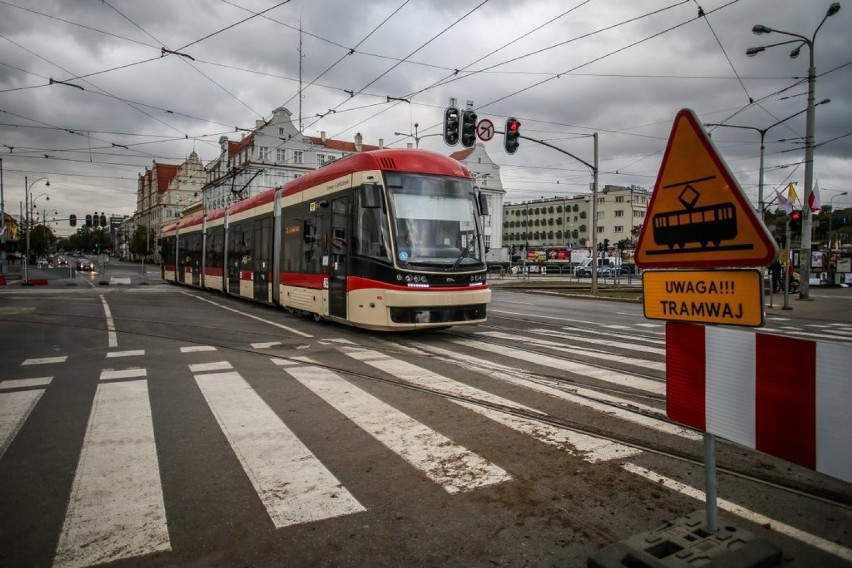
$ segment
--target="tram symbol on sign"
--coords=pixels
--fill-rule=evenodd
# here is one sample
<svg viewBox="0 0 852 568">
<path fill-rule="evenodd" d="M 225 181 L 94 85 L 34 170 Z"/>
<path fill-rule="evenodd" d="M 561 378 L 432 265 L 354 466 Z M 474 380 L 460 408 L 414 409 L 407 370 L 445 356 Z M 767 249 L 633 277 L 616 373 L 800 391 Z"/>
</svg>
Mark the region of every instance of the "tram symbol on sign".
<svg viewBox="0 0 852 568">
<path fill-rule="evenodd" d="M 653 238 L 655 243 L 668 249 L 648 250 L 648 255 L 661 255 L 676 252 L 704 251 L 711 243 L 717 250 L 749 250 L 754 247 L 750 242 L 730 245 L 721 245 L 723 241 L 737 239 L 737 220 L 735 203 L 728 202 L 698 207 L 695 206 L 702 194 L 692 185 L 714 180 L 716 175 L 665 185 L 662 190 L 671 190 L 682 187 L 678 200 L 685 209 L 654 214 L 652 218 L 653 228 Z M 699 247 L 686 247 L 691 243 L 698 243 Z M 679 250 L 674 251 L 676 245 Z"/>
</svg>

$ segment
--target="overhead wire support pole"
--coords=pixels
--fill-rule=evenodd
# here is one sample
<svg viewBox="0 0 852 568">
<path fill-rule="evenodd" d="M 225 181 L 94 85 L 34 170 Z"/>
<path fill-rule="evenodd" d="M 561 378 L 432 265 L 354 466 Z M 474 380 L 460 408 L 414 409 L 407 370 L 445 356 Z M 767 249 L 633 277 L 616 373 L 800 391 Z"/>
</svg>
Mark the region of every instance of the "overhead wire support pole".
<svg viewBox="0 0 852 568">
<path fill-rule="evenodd" d="M 801 46 L 808 46 L 809 60 L 807 82 L 808 86 L 806 124 L 805 153 L 805 188 L 803 200 L 803 217 L 801 227 L 800 278 L 799 300 L 809 300 L 809 287 L 811 264 L 812 216 L 810 208 L 810 201 L 813 190 L 813 174 L 815 119 L 815 87 L 816 79 L 815 56 L 815 42 L 817 34 L 827 19 L 840 11 L 841 7 L 840 2 L 832 2 L 810 38 L 801 34 L 780 30 L 759 24 L 752 28 L 753 33 L 759 35 L 771 33 L 776 33 L 796 39 L 776 43 L 769 45 L 749 48 L 745 51 L 747 56 L 753 56 L 769 48 L 792 43 L 798 44 L 790 54 L 791 58 L 799 57 Z"/>
<path fill-rule="evenodd" d="M 592 272 L 591 295 L 597 295 L 597 268 L 598 264 L 597 251 L 597 204 L 598 182 L 599 169 L 598 166 L 598 133 L 594 132 L 592 135 L 594 142 L 594 165 L 563 149 L 546 142 L 532 138 L 519 134 L 519 138 L 531 141 L 550 148 L 567 155 L 583 164 L 591 170 L 593 174 L 591 213 L 591 240 L 592 256 L 594 260 L 592 263 Z"/>
</svg>

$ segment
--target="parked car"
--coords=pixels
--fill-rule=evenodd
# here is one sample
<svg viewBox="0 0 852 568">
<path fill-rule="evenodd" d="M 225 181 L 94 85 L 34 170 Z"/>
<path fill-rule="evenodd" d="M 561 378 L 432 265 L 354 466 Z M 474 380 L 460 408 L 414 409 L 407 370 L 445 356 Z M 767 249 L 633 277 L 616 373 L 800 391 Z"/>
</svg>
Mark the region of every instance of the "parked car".
<svg viewBox="0 0 852 568">
<path fill-rule="evenodd" d="M 81 258 L 77 260 L 77 270 L 80 271 L 90 271 L 90 272 L 94 270 L 94 263 L 90 260 L 85 258 Z"/>
</svg>

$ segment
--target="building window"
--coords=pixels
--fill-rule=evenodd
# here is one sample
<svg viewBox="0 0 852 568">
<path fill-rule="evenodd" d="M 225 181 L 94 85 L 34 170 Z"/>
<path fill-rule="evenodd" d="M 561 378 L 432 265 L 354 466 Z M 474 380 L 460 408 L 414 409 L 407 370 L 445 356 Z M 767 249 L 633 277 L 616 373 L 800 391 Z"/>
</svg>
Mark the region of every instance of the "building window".
<svg viewBox="0 0 852 568">
<path fill-rule="evenodd" d="M 615 196 L 615 202 L 618 203 L 623 203 L 624 201 L 624 196 L 618 195 L 620 196 Z"/>
<path fill-rule="evenodd" d="M 303 151 L 302 151 L 297 150 L 293 152 L 293 163 L 296 164 L 302 164 L 303 162 Z"/>
<path fill-rule="evenodd" d="M 278 132 L 279 136 L 283 136 L 285 135 L 285 131 L 284 127 L 280 127 L 279 125 L 278 130 Z"/>
<path fill-rule="evenodd" d="M 258 157 L 259 161 L 264 162 L 268 160 L 270 155 L 270 147 L 258 146 Z"/>
<path fill-rule="evenodd" d="M 624 211 L 622 210 L 618 210 L 614 211 L 614 217 L 619 218 L 625 217 L 624 216 Z"/>
<path fill-rule="evenodd" d="M 617 233 L 623 233 L 624 231 L 624 227 L 622 226 L 617 225 L 615 226 L 614 227 L 614 232 Z"/>
<path fill-rule="evenodd" d="M 286 163 L 286 153 L 285 149 L 277 149 L 276 152 L 276 163 L 282 163 L 280 164 Z"/>
</svg>

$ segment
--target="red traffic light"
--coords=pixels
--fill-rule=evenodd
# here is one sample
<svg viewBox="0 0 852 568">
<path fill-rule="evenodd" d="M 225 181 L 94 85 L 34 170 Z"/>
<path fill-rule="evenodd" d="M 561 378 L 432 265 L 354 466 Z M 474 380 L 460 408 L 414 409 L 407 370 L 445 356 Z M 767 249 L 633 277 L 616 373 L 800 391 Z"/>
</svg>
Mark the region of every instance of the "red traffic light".
<svg viewBox="0 0 852 568">
<path fill-rule="evenodd" d="M 792 211 L 790 214 L 790 220 L 795 222 L 796 221 L 800 221 L 802 217 L 802 215 L 801 211 Z"/>
<path fill-rule="evenodd" d="M 509 117 L 506 122 L 504 134 L 504 148 L 508 154 L 513 154 L 517 151 L 519 144 L 521 122 L 513 117 Z"/>
</svg>

